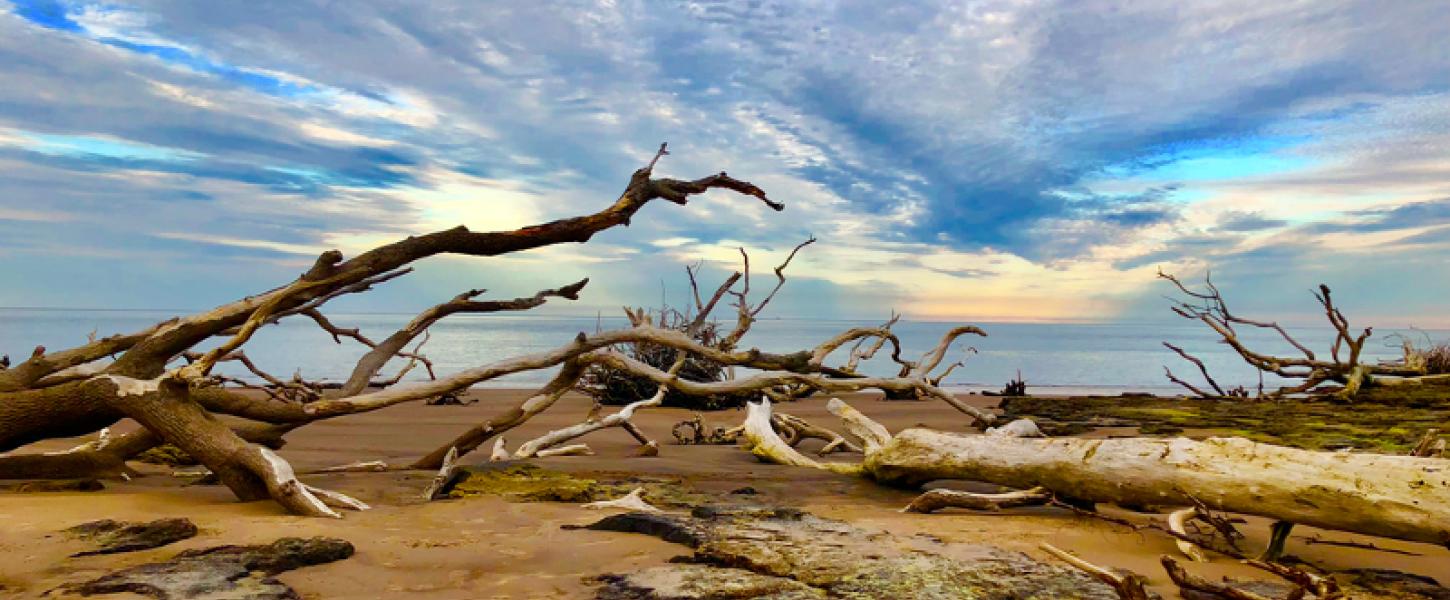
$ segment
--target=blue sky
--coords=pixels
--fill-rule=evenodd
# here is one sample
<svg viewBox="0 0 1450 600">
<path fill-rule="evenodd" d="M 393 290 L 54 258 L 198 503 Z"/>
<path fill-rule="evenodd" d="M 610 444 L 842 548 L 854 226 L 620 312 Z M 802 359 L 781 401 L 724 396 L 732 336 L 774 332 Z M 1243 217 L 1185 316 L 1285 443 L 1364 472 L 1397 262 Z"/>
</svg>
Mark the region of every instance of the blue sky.
<svg viewBox="0 0 1450 600">
<path fill-rule="evenodd" d="M 684 206 L 651 206 L 630 227 L 600 235 L 587 246 L 558 247 L 497 259 L 435 258 L 410 276 L 344 308 L 409 311 L 477 286 L 512 296 L 590 276 L 594 282 L 581 302 L 549 310 L 576 315 L 683 296 L 683 265 L 701 260 L 716 274 L 733 267 L 739 245 L 767 264 L 811 233 L 822 239 L 802 257 L 776 315 L 878 319 L 894 308 L 916 318 L 965 320 L 1158 319 L 1166 315 L 1157 268 L 1194 276 L 1210 269 L 1242 309 L 1312 321 L 1311 286 L 1328 282 L 1351 313 L 1388 327 L 1450 325 L 1450 71 L 1450 25 L 1440 2 L 1117 2 L 1032 0 L 992 2 L 426 2 L 89 2 L 0 0 L 0 281 L 0 306 L 201 308 L 271 287 L 296 275 L 323 249 L 359 250 L 403 236 L 465 223 L 473 229 L 508 228 L 606 206 L 661 140 L 672 144 L 661 174 L 692 178 L 723 169 L 761 185 L 789 208 L 778 214 L 721 193 Z"/>
</svg>

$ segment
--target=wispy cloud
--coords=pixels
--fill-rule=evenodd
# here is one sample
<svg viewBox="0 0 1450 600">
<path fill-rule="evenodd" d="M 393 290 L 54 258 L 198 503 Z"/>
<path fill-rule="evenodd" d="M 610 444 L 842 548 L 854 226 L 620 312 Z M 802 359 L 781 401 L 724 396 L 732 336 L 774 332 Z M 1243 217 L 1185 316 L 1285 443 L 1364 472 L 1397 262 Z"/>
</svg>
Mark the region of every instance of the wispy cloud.
<svg viewBox="0 0 1450 600">
<path fill-rule="evenodd" d="M 459 274 L 531 286 L 539 264 L 558 264 L 557 275 L 595 275 L 586 307 L 632 302 L 694 260 L 729 270 L 743 245 L 768 254 L 812 233 L 823 239 L 799 262 L 798 296 L 781 298 L 783 312 L 875 317 L 885 305 L 940 318 L 1105 318 L 1141 310 L 1154 295 L 1157 266 L 1194 272 L 1216 266 L 1226 287 L 1284 281 L 1263 294 L 1266 309 L 1298 304 L 1300 278 L 1346 279 L 1422 271 L 1421 258 L 1446 258 L 1443 201 L 1450 193 L 1450 75 L 1439 58 L 1450 54 L 1450 26 L 1433 2 L 1163 3 L 1126 0 L 931 2 L 894 5 L 824 2 L 584 2 L 476 4 L 107 2 L 0 0 L 0 201 L 0 252 L 53 262 L 52 275 L 29 272 L 25 295 L 0 301 L 33 304 L 64 297 L 76 280 L 57 256 L 77 256 L 123 273 L 205 256 L 182 290 L 220 279 L 188 304 L 246 293 L 260 279 L 285 277 L 304 254 L 332 246 L 351 252 L 401 236 L 462 223 L 483 230 L 567 216 L 605 205 L 661 139 L 673 142 L 663 172 L 691 178 L 723 168 L 760 184 L 790 206 L 783 216 L 716 194 L 683 207 L 651 207 L 626 230 L 608 232 L 586 248 L 554 249 L 501 261 L 447 261 L 448 269 L 421 269 L 415 289 L 443 295 Z M 139 277 L 135 288 L 87 301 L 176 305 L 176 292 Z M 1401 296 L 1378 289 L 1362 298 L 1385 313 Z M 378 301 L 419 305 L 433 299 L 401 292 Z"/>
</svg>

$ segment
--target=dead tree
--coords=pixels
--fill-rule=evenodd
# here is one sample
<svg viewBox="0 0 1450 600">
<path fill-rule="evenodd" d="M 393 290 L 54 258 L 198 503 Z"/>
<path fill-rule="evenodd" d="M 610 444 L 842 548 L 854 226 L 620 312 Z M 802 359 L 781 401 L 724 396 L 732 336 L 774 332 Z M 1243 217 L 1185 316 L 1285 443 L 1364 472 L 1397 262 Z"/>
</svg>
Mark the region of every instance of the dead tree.
<svg viewBox="0 0 1450 600">
<path fill-rule="evenodd" d="M 1028 503 L 1046 493 L 1083 503 L 1110 503 L 1128 506 L 1166 505 L 1197 506 L 1356 533 L 1450 546 L 1450 459 L 1312 451 L 1256 443 L 1240 438 L 1213 438 L 1206 440 L 1146 438 L 1091 439 L 1069 438 L 1035 438 L 951 433 L 911 428 L 892 436 L 881 426 L 834 398 L 830 407 L 865 444 L 863 463 L 820 462 L 800 454 L 779 438 L 769 426 L 771 411 L 768 401 L 749 405 L 744 432 L 751 452 L 765 461 L 865 476 L 887 485 L 916 485 L 935 480 L 961 480 L 986 482 L 1026 491 L 1018 494 L 972 498 L 989 504 Z M 922 499 L 921 506 L 953 501 L 945 496 Z"/>
<path fill-rule="evenodd" d="M 377 379 L 378 370 L 395 357 L 429 366 L 425 357 L 407 348 L 438 320 L 455 313 L 525 310 L 557 298 L 576 299 L 588 279 L 514 300 L 480 301 L 481 290 L 469 291 L 425 311 L 406 326 L 379 342 L 333 323 L 320 311 L 331 299 L 368 290 L 407 273 L 412 262 L 440 254 L 494 256 L 568 242 L 582 243 L 601 231 L 625 224 L 644 206 L 657 198 L 683 205 L 692 196 L 719 188 L 755 198 L 777 211 L 785 208 L 756 186 L 721 173 L 690 181 L 653 177 L 654 166 L 666 154 L 663 144 L 652 162 L 634 173 L 620 197 L 603 211 L 507 231 L 475 232 L 463 226 L 404 239 L 346 259 L 337 250 L 324 252 L 304 274 L 285 285 L 192 315 L 171 319 L 136 332 L 92 339 L 80 346 L 51 353 L 40 347 L 25 361 L 0 371 L 0 452 L 9 452 L 41 440 L 92 434 L 128 417 L 142 425 L 143 430 L 59 453 L 12 453 L 0 455 L 0 478 L 26 478 L 129 475 L 124 461 L 158 444 L 171 443 L 206 467 L 242 501 L 272 498 L 295 514 L 337 517 L 336 508 L 362 509 L 362 502 L 303 483 L 290 465 L 272 450 L 285 434 L 309 423 L 462 391 L 475 384 L 520 371 L 559 368 L 553 379 L 514 408 L 463 433 L 414 464 L 419 468 L 439 469 L 450 450 L 457 457 L 548 408 L 572 387 L 585 368 L 598 363 L 639 375 L 669 389 L 695 395 L 756 392 L 796 385 L 829 392 L 876 389 L 944 399 L 987 426 L 993 417 L 961 403 L 925 378 L 865 378 L 822 363 L 835 347 L 862 339 L 885 339 L 899 358 L 899 341 L 888 331 L 873 327 L 847 331 L 814 348 L 785 355 L 702 345 L 682 332 L 661 329 L 646 322 L 622 330 L 580 335 L 562 346 L 415 382 L 402 382 L 400 376 Z M 243 362 L 244 348 L 259 329 L 298 315 L 310 319 L 337 339 L 348 337 L 368 349 L 345 382 L 336 385 L 259 374 L 264 393 L 251 392 L 213 370 L 221 361 Z M 675 369 L 662 370 L 609 350 L 618 344 L 649 343 L 759 373 L 727 381 L 700 383 L 680 379 Z M 755 316 L 742 291 L 724 289 L 740 298 L 737 321 L 749 321 Z M 216 345 L 203 353 L 193 349 L 210 342 Z"/>
<path fill-rule="evenodd" d="M 655 314 L 643 308 L 623 308 L 631 325 L 649 324 L 683 332 L 701 344 L 725 351 L 734 350 L 762 312 L 786 283 L 785 271 L 801 250 L 818 240 L 812 237 L 793 248 L 781 264 L 773 270 L 778 282 L 763 299 L 753 305 L 750 298 L 751 284 L 750 255 L 741 247 L 742 269 L 729 275 L 706 300 L 702 299 L 698 276 L 699 266 L 685 266 L 694 305 L 683 311 L 664 306 Z M 672 392 L 647 379 L 601 365 L 588 368 L 575 386 L 578 390 L 592 397 L 600 404 L 629 404 L 646 395 L 660 395 L 660 405 L 702 409 L 739 407 L 752 396 L 745 394 L 691 400 L 679 392 Z M 669 347 L 637 343 L 614 349 L 655 368 L 665 368 L 685 379 L 698 382 L 722 381 L 731 377 L 724 365 Z M 736 312 L 735 326 L 726 333 L 713 319 L 714 310 L 726 296 L 734 296 Z"/>
<path fill-rule="evenodd" d="M 1191 289 L 1175 276 L 1160 271 L 1158 275 L 1173 284 L 1182 295 L 1171 308 L 1178 316 L 1203 323 L 1211 329 L 1248 364 L 1262 373 L 1300 382 L 1265 392 L 1261 377 L 1257 397 L 1274 399 L 1299 394 L 1330 394 L 1342 400 L 1352 399 L 1363 389 L 1375 386 L 1406 386 L 1440 384 L 1450 385 L 1450 373 L 1434 372 L 1413 345 L 1406 343 L 1404 359 L 1396 363 L 1374 363 L 1365 361 L 1363 355 L 1364 345 L 1374 332 L 1368 327 L 1356 332 L 1340 309 L 1335 305 L 1329 287 L 1321 284 L 1314 294 L 1335 334 L 1327 359 L 1296 339 L 1278 323 L 1247 318 L 1232 312 L 1218 287 L 1206 276 L 1203 290 Z M 1211 375 L 1202 360 L 1173 344 L 1164 341 L 1165 346 L 1195 366 L 1204 380 L 1205 385 L 1196 385 L 1176 376 L 1165 366 L 1165 373 L 1170 381 L 1203 398 L 1246 398 L 1251 394 L 1242 386 L 1224 387 Z M 1299 352 L 1299 356 L 1281 356 L 1263 353 L 1250 348 L 1239 336 L 1240 329 L 1270 329 Z"/>
</svg>

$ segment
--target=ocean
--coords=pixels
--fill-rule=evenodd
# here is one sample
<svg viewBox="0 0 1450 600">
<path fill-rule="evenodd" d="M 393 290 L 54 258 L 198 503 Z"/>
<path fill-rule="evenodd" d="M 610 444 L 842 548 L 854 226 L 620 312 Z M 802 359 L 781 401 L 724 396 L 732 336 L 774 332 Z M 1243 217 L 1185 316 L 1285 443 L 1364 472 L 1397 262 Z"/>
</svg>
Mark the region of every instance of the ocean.
<svg viewBox="0 0 1450 600">
<path fill-rule="evenodd" d="M 1045 394 L 1110 394 L 1128 391 L 1173 393 L 1179 390 L 1164 378 L 1165 365 L 1181 378 L 1199 383 L 1197 369 L 1162 346 L 1165 340 L 1200 356 L 1222 385 L 1243 385 L 1252 390 L 1259 382 L 1258 375 L 1206 327 L 1185 323 L 973 323 L 985 329 L 990 337 L 961 337 L 946 362 L 965 358 L 966 365 L 956 370 L 944 384 L 958 390 L 997 390 L 1020 372 L 1033 392 Z M 542 351 L 565 343 L 578 333 L 626 326 L 625 319 L 513 314 L 453 315 L 433 326 L 423 353 L 434 361 L 439 376 L 524 353 Z M 82 343 L 93 329 L 101 336 L 140 329 L 180 313 L 132 310 L 0 309 L 0 351 L 17 362 L 28 357 L 35 345 L 42 344 L 53 351 Z M 244 349 L 259 366 L 277 376 L 289 378 L 296 370 L 309 379 L 345 379 L 364 347 L 347 338 L 339 345 L 306 317 L 294 317 L 262 330 Z M 849 327 L 879 325 L 881 321 L 762 319 L 745 338 L 741 346 L 779 352 L 807 349 Z M 936 345 L 942 333 L 957 323 L 902 321 L 894 328 L 904 345 L 905 356 L 914 359 Z M 329 314 L 339 327 L 356 327 L 378 341 L 407 322 L 412 314 Z M 1404 333 L 1422 337 L 1422 332 L 1379 331 L 1365 347 L 1369 360 L 1387 360 L 1399 357 L 1398 342 L 1389 334 Z M 1253 348 L 1282 355 L 1296 354 L 1272 332 L 1242 331 L 1242 338 Z M 1300 328 L 1289 331 L 1316 352 L 1326 355 L 1334 333 L 1328 328 Z M 527 387 L 547 381 L 552 370 L 516 374 L 481 384 L 494 387 Z M 894 375 L 895 365 L 883 355 L 861 369 L 872 375 Z M 254 380 L 237 365 L 222 365 L 224 372 Z M 1434 340 L 1450 339 L 1450 331 L 1424 331 Z M 843 363 L 845 350 L 828 363 Z M 1271 377 L 1264 382 L 1271 387 L 1281 383 Z M 409 378 L 425 377 L 420 367 Z M 401 365 L 394 362 L 385 373 Z"/>
</svg>

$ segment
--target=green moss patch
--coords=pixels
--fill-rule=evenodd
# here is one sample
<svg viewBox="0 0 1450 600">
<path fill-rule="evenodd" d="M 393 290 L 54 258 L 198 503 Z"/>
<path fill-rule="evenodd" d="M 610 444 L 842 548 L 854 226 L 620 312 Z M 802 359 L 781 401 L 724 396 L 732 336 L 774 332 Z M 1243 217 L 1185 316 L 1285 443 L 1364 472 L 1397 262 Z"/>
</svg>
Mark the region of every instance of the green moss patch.
<svg viewBox="0 0 1450 600">
<path fill-rule="evenodd" d="M 448 494 L 452 499 L 483 495 L 492 495 L 519 502 L 552 502 L 581 503 L 616 499 L 639 487 L 644 488 L 643 498 L 652 505 L 663 507 L 695 506 L 708 503 L 709 497 L 695 492 L 686 484 L 677 480 L 651 479 L 603 474 L 579 475 L 546 469 L 527 463 L 503 463 L 464 468 L 464 473 L 453 485 Z"/>
<path fill-rule="evenodd" d="M 183 450 L 171 444 L 164 444 L 149 449 L 136 456 L 133 460 L 144 463 L 171 466 L 175 467 L 182 466 L 192 466 L 200 463 Z"/>
</svg>

